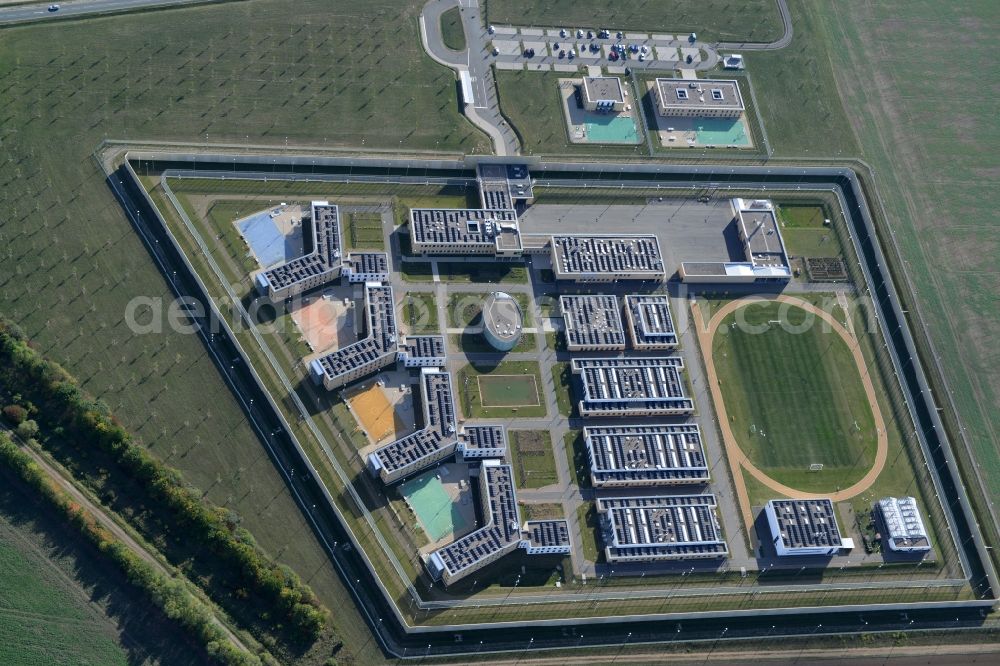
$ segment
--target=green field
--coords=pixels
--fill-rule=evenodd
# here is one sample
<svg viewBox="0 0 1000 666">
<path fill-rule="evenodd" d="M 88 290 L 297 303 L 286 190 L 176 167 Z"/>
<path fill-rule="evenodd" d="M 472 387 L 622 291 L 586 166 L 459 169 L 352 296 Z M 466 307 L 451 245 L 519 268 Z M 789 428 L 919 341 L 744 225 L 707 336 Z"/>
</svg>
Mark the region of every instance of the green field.
<svg viewBox="0 0 1000 666">
<path fill-rule="evenodd" d="M 519 407 L 528 407 L 540 405 L 539 388 L 532 375 L 502 375 L 494 374 L 478 377 L 478 385 L 482 403 L 484 407 L 502 407 L 506 406 Z"/>
<path fill-rule="evenodd" d="M 777 480 L 805 491 L 833 490 L 850 485 L 865 475 L 874 460 L 876 436 L 874 418 L 848 346 L 837 334 L 814 322 L 802 332 L 791 332 L 768 322 L 781 320 L 794 327 L 803 325 L 808 313 L 796 307 L 783 312 L 781 304 L 769 303 L 745 307 L 727 316 L 716 334 L 712 353 L 732 431 L 751 462 Z M 824 465 L 822 472 L 808 473 L 808 466 L 817 462 Z M 744 320 L 747 326 L 730 326 Z"/>
<path fill-rule="evenodd" d="M 474 333 L 467 331 L 460 334 L 449 334 L 448 340 L 452 348 L 467 354 L 485 353 L 490 354 L 500 354 L 528 352 L 537 350 L 538 339 L 535 333 L 523 333 L 513 349 L 508 352 L 499 352 L 478 332 Z"/>
<path fill-rule="evenodd" d="M 546 410 L 542 394 L 544 390 L 540 374 L 539 363 L 532 361 L 505 361 L 495 364 L 471 364 L 463 366 L 457 373 L 456 387 L 459 392 L 464 413 L 467 418 L 494 418 L 520 416 L 528 418 L 546 416 Z"/>
<path fill-rule="evenodd" d="M 523 265 L 503 262 L 454 262 L 438 261 L 439 281 L 454 283 L 527 283 L 528 279 L 527 270 Z M 402 263 L 401 274 L 406 281 L 427 282 L 433 281 L 431 261 L 407 261 Z"/>
<path fill-rule="evenodd" d="M 579 523 L 583 537 L 582 551 L 586 560 L 597 563 L 604 561 L 603 543 L 600 534 L 599 520 L 597 514 L 595 503 L 591 501 L 585 501 L 578 507 L 576 519 Z"/>
<path fill-rule="evenodd" d="M 384 250 L 385 246 L 382 227 L 381 215 L 376 213 L 349 212 L 347 216 L 347 223 L 344 232 L 344 246 L 346 250 Z"/>
<path fill-rule="evenodd" d="M 510 456 L 518 488 L 538 488 L 557 483 L 558 479 L 556 470 L 551 437 L 548 431 L 540 430 L 507 430 Z"/>
<path fill-rule="evenodd" d="M 570 362 L 557 362 L 552 365 L 551 371 L 556 392 L 556 399 L 558 408 L 561 415 L 568 417 L 575 416 L 577 409 L 577 400 L 574 400 L 572 387 L 573 379 Z"/>
<path fill-rule="evenodd" d="M 582 431 L 572 430 L 564 435 L 564 447 L 568 462 L 572 483 L 582 489 L 592 487 L 589 459 Z"/>
<path fill-rule="evenodd" d="M 285 145 L 361 145 L 394 150 L 423 149 L 481 153 L 489 142 L 457 112 L 453 73 L 424 55 L 417 30 L 420 1 L 376 0 L 369 2 L 260 0 L 5 28 L 0 46 L 0 89 L 4 89 L 0 132 L 5 158 L 0 164 L 0 203 L 7 213 L 1 230 L 5 270 L 0 271 L 0 310 L 23 327 L 41 349 L 79 377 L 85 389 L 100 397 L 148 446 L 215 502 L 236 512 L 265 549 L 301 573 L 327 606 L 339 609 L 332 623 L 349 647 L 347 657 L 369 664 L 382 658 L 335 571 L 198 338 L 173 333 L 134 335 L 123 322 L 126 304 L 135 297 L 173 298 L 164 280 L 112 194 L 90 153 L 107 138 Z M 303 654 L 299 663 L 322 663 L 330 654 Z M 376 103 L 391 87 L 394 104 Z M 383 44 L 391 40 L 393 54 L 383 53 Z"/>
<path fill-rule="evenodd" d="M 823 223 L 827 216 L 821 206 L 781 204 L 778 209 L 778 215 L 781 225 L 781 233 L 789 255 L 795 257 L 843 257 L 843 251 L 838 237 L 834 230 Z"/>
<path fill-rule="evenodd" d="M 440 18 L 441 24 L 441 33 L 445 46 L 456 51 L 463 51 L 466 47 L 466 39 L 461 19 L 461 11 L 459 7 L 455 7 L 442 13 Z"/>
<path fill-rule="evenodd" d="M 402 310 L 403 322 L 409 325 L 414 334 L 431 334 L 440 333 L 436 303 L 433 293 L 412 291 L 407 293 L 404 301 Z"/>
<path fill-rule="evenodd" d="M 872 165 L 893 233 L 905 261 L 921 313 L 948 384 L 947 393 L 954 402 L 991 502 L 1000 501 L 1000 423 L 995 416 L 1000 408 L 1000 357 L 996 352 L 996 331 L 1000 326 L 1000 280 L 994 264 L 1000 245 L 996 230 L 996 179 L 1000 169 L 1000 126 L 996 121 L 995 95 L 969 96 L 958 106 L 952 100 L 966 90 L 995 90 L 1000 81 L 996 68 L 974 65 L 950 69 L 946 77 L 929 76 L 921 60 L 925 37 L 933 34 L 956 62 L 971 62 L 992 45 L 1000 14 L 1000 4 L 987 0 L 974 0 L 950 6 L 926 0 L 892 0 L 871 4 L 855 0 L 841 3 L 817 3 L 814 8 L 830 51 L 845 102 L 866 120 L 854 125 L 863 157 Z M 878 89 L 848 84 L 861 78 L 878 81 Z M 972 465 L 963 466 L 971 476 Z"/>
<path fill-rule="evenodd" d="M 112 563 L 77 536 L 78 532 L 39 504 L 6 471 L 0 470 L 0 645 L 0 663 L 21 666 L 39 666 L 91 664 L 95 666 L 154 663 L 179 665 L 203 662 L 204 652 L 190 646 L 189 637 L 156 609 L 142 593 L 132 586 Z"/>
<path fill-rule="evenodd" d="M 773 0 L 744 0 L 737 4 L 729 0 L 704 0 L 694 3 L 677 0 L 636 0 L 628 2 L 609 3 L 602 0 L 548 0 L 544 3 L 533 0 L 487 0 L 487 18 L 491 23 L 533 26 L 546 26 L 584 29 L 602 27 L 615 30 L 679 33 L 697 32 L 702 41 L 772 41 L 780 37 L 782 30 L 780 16 Z"/>
</svg>

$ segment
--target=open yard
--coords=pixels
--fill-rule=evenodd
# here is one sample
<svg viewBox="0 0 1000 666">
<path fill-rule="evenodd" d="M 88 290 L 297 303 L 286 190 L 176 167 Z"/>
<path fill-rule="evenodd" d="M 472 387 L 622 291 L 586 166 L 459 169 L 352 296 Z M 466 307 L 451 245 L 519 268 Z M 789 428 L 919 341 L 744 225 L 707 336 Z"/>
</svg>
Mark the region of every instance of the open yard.
<svg viewBox="0 0 1000 666">
<path fill-rule="evenodd" d="M 546 412 L 543 398 L 539 364 L 533 361 L 505 361 L 497 364 L 470 364 L 461 368 L 457 374 L 456 383 L 463 411 L 467 418 L 495 418 L 511 416 L 534 417 L 545 416 Z"/>
<path fill-rule="evenodd" d="M 551 437 L 548 431 L 538 430 L 507 430 L 510 449 L 510 456 L 518 488 L 537 488 L 558 483 Z"/>
<path fill-rule="evenodd" d="M 672 0 L 640 0 L 627 2 L 609 3 L 602 0 L 550 0 L 541 3 L 533 0 L 487 0 L 487 18 L 491 23 L 572 28 L 590 28 L 605 27 L 614 30 L 665 32 L 672 34 L 694 32 L 704 41 L 772 41 L 782 34 L 782 25 L 775 3 L 770 0 L 745 0 L 737 4 L 729 0 L 705 0 L 695 3 Z"/>
<path fill-rule="evenodd" d="M 415 334 L 434 334 L 440 332 L 436 305 L 434 295 L 429 292 L 411 292 L 407 293 L 403 302 L 402 323 L 410 327 L 411 332 Z"/>
<path fill-rule="evenodd" d="M 865 475 L 873 462 L 876 436 L 874 417 L 848 346 L 840 336 L 800 309 L 773 303 L 745 306 L 726 317 L 715 336 L 712 353 L 733 435 L 750 461 L 775 479 L 802 490 L 829 490 L 848 486 Z M 812 464 L 823 464 L 822 471 L 808 472 Z"/>
<path fill-rule="evenodd" d="M 381 215 L 377 213 L 363 212 L 348 212 L 346 216 L 346 228 L 342 228 L 345 250 L 384 250 L 384 242 Z"/>
<path fill-rule="evenodd" d="M 841 257 L 843 252 L 839 239 L 832 228 L 823 224 L 827 216 L 821 206 L 781 204 L 777 212 L 781 225 L 781 232 L 789 255 L 795 257 Z"/>
</svg>

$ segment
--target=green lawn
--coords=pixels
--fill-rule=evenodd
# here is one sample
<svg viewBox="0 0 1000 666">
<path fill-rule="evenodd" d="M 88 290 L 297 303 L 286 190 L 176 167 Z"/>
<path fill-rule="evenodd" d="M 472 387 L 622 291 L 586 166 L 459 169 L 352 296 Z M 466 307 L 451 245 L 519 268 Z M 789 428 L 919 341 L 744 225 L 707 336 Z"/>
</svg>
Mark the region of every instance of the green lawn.
<svg viewBox="0 0 1000 666">
<path fill-rule="evenodd" d="M 576 517 L 580 525 L 583 541 L 582 547 L 585 560 L 596 563 L 603 562 L 605 558 L 596 508 L 594 501 L 588 501 L 581 504 L 578 508 Z"/>
<path fill-rule="evenodd" d="M 459 7 L 455 7 L 442 13 L 440 18 L 441 26 L 442 38 L 446 47 L 456 51 L 463 51 L 466 47 L 466 39 L 461 18 L 461 11 Z"/>
<path fill-rule="evenodd" d="M 673 34 L 697 32 L 700 39 L 706 41 L 772 41 L 782 35 L 782 25 L 775 3 L 770 0 L 743 0 L 739 4 L 729 0 L 704 0 L 694 3 L 677 0 L 640 0 L 612 3 L 601 0 L 548 0 L 542 3 L 535 0 L 487 0 L 487 16 L 490 23 L 504 24 L 546 26 L 584 29 L 602 27 L 614 30 L 661 32 Z"/>
<path fill-rule="evenodd" d="M 524 152 L 530 154 L 594 154 L 627 156 L 640 156 L 649 155 L 645 140 L 636 146 L 578 144 L 570 143 L 558 79 L 563 78 L 572 78 L 572 74 L 561 72 L 548 72 L 497 70 L 496 77 L 502 110 L 505 116 L 516 129 L 523 143 Z M 622 78 L 622 84 L 628 90 L 632 90 L 628 79 Z"/>
<path fill-rule="evenodd" d="M 752 462 L 777 480 L 807 491 L 833 490 L 850 485 L 866 473 L 874 459 L 876 434 L 873 416 L 848 347 L 837 334 L 816 323 L 802 327 L 808 313 L 773 302 L 746 307 L 726 317 L 713 342 L 713 358 L 733 433 Z M 767 322 L 779 320 L 806 330 L 794 333 Z M 824 465 L 822 472 L 809 472 L 807 467 L 816 462 Z M 732 322 L 746 322 L 733 328 Z"/>
<path fill-rule="evenodd" d="M 504 282 L 515 283 L 528 283 L 527 268 L 522 263 L 502 262 L 451 262 L 443 261 L 438 263 L 441 281 L 464 283 L 500 283 Z"/>
<path fill-rule="evenodd" d="M 589 459 L 582 431 L 572 430 L 564 435 L 564 446 L 573 483 L 582 489 L 592 487 Z"/>
<path fill-rule="evenodd" d="M 346 215 L 347 219 L 346 228 L 343 229 L 344 237 L 344 246 L 346 250 L 384 250 L 385 246 L 382 227 L 381 215 L 377 213 L 369 213 L 351 212 Z"/>
<path fill-rule="evenodd" d="M 402 315 L 404 323 L 409 325 L 413 334 L 431 334 L 440 333 L 440 329 L 435 298 L 431 292 L 418 292 L 412 291 L 407 293 L 403 305 Z"/>
<path fill-rule="evenodd" d="M 518 488 L 538 488 L 558 482 L 551 437 L 548 431 L 538 430 L 507 430 L 510 456 Z"/>
<path fill-rule="evenodd" d="M 0 471 L 0 651 L 0 663 L 21 666 L 49 666 L 55 664 L 119 665 L 145 663 L 144 659 L 152 654 L 162 664 L 204 663 L 205 653 L 190 644 L 190 637 L 172 621 L 165 618 L 138 589 L 132 586 L 120 571 L 50 509 L 39 505 L 22 484 L 4 469 Z"/>
<path fill-rule="evenodd" d="M 859 154 L 858 145 L 835 79 L 831 59 L 838 49 L 853 49 L 853 41 L 832 47 L 827 44 L 817 14 L 821 13 L 827 3 L 806 2 L 802 0 L 789 0 L 788 4 L 794 28 L 794 39 L 788 47 L 774 51 L 749 51 L 744 54 L 746 67 L 754 88 L 759 110 L 775 155 L 783 157 L 852 157 Z"/>
<path fill-rule="evenodd" d="M 537 406 L 540 402 L 539 389 L 533 375 L 502 375 L 495 374 L 478 377 L 478 385 L 482 403 L 486 407 L 508 406 L 519 407 L 526 407 Z"/>
<path fill-rule="evenodd" d="M 572 387 L 573 379 L 570 362 L 555 362 L 551 370 L 555 387 L 557 404 L 560 414 L 567 417 L 571 417 L 576 415 L 578 401 L 574 400 Z"/>
<path fill-rule="evenodd" d="M 457 372 L 456 383 L 465 416 L 469 418 L 495 418 L 519 416 L 524 417 L 541 417 L 546 415 L 539 364 L 533 361 L 504 361 L 497 364 L 467 364 Z"/>
</svg>

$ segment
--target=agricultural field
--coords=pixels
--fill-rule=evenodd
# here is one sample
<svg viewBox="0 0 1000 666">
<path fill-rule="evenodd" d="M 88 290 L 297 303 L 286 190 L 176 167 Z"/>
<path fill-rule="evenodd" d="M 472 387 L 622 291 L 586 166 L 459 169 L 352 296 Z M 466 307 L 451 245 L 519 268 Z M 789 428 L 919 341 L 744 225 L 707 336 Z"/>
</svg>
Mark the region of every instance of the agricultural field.
<svg viewBox="0 0 1000 666">
<path fill-rule="evenodd" d="M 849 486 L 866 474 L 875 459 L 876 425 L 850 350 L 844 340 L 799 308 L 786 308 L 777 303 L 748 305 L 726 317 L 715 336 L 712 353 L 733 435 L 751 462 L 774 479 L 805 491 L 818 491 Z M 823 474 L 810 477 L 803 474 L 811 464 L 823 464 Z"/>
<path fill-rule="evenodd" d="M 510 456 L 518 488 L 537 488 L 558 483 L 551 437 L 548 431 L 536 430 L 507 430 Z"/>
<path fill-rule="evenodd" d="M 5 29 L 0 48 L 0 89 L 5 90 L 0 133 L 6 158 L 0 164 L 0 203 L 7 212 L 2 230 L 3 259 L 0 271 L 0 310 L 22 327 L 41 349 L 79 377 L 84 388 L 100 397 L 145 443 L 215 502 L 235 511 L 268 552 L 302 573 L 326 605 L 340 609 L 333 621 L 338 636 L 359 652 L 350 656 L 364 663 L 378 662 L 377 648 L 333 569 L 198 338 L 169 331 L 141 336 L 130 332 L 123 317 L 127 303 L 140 296 L 165 304 L 172 298 L 165 282 L 105 182 L 90 152 L 105 138 L 285 145 L 364 145 L 395 150 L 418 149 L 482 152 L 489 144 L 455 109 L 453 74 L 424 55 L 418 33 L 419 1 L 374 0 L 363 4 L 309 0 L 295 3 L 295 13 L 285 1 L 264 0 L 252 3 L 230 3 Z M 397 103 L 383 106 L 373 101 L 390 85 Z M 380 43 L 392 39 L 394 56 L 380 55 Z M 303 655 L 300 662 L 323 661 L 328 655 Z"/>
<path fill-rule="evenodd" d="M 663 32 L 674 34 L 696 31 L 702 41 L 751 41 L 766 42 L 775 40 L 782 35 L 782 22 L 773 0 L 746 0 L 738 4 L 731 0 L 708 0 L 696 3 L 682 2 L 678 0 L 637 0 L 633 2 L 608 3 L 598 0 L 551 0 L 541 3 L 530 0 L 486 0 L 486 11 L 489 22 L 500 24 L 584 28 L 605 27 L 609 29 L 622 30 Z"/>
<path fill-rule="evenodd" d="M 50 666 L 56 664 L 178 664 L 197 663 L 204 655 L 189 645 L 187 635 L 159 613 L 104 557 L 75 537 L 75 531 L 40 507 L 3 472 L 0 476 L 0 575 L 0 663 L 21 666 Z"/>
<path fill-rule="evenodd" d="M 996 88 L 999 80 L 995 68 L 974 65 L 952 69 L 946 77 L 929 75 L 919 55 L 930 36 L 945 46 L 951 60 L 976 63 L 991 42 L 1000 16 L 998 3 L 979 0 L 951 7 L 925 0 L 894 0 L 873 4 L 855 1 L 812 5 L 836 70 L 838 89 L 848 106 L 858 111 L 852 127 L 865 160 L 875 169 L 875 178 L 920 311 L 949 387 L 947 392 L 956 407 L 991 501 L 1000 500 L 1000 431 L 995 415 L 1000 407 L 1000 364 L 993 332 L 1000 328 L 1000 311 L 995 305 L 1000 295 L 1000 281 L 993 262 L 1000 249 L 995 223 L 996 177 L 1000 169 L 1000 129 L 991 95 L 967 97 L 959 107 L 950 102 L 962 90 Z M 854 86 L 849 83 L 863 78 L 874 82 L 875 86 Z"/>
</svg>

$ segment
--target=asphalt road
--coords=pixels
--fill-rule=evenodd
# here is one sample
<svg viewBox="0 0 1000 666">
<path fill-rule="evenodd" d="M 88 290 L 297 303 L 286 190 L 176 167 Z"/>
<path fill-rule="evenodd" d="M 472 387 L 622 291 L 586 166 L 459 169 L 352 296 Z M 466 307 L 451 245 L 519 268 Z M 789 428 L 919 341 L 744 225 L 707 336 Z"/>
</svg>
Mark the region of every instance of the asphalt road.
<svg viewBox="0 0 1000 666">
<path fill-rule="evenodd" d="M 8 6 L 0 8 L 0 24 L 56 20 L 92 14 L 112 13 L 171 5 L 200 4 L 207 0 L 75 0 L 71 2 L 58 2 L 60 9 L 54 12 L 47 11 L 50 3 L 43 2 L 36 4 Z"/>
</svg>

